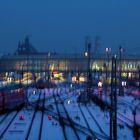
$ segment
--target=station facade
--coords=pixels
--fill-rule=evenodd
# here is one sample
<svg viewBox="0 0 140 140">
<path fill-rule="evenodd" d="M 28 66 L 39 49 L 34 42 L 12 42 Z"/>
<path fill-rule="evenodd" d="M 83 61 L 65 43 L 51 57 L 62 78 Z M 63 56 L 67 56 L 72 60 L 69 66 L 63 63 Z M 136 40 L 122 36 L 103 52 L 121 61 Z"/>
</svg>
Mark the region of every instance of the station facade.
<svg viewBox="0 0 140 140">
<path fill-rule="evenodd" d="M 86 80 L 86 76 L 87 70 L 88 60 L 87 56 L 84 55 L 84 53 L 78 54 L 62 54 L 46 52 L 47 53 L 40 53 L 36 51 L 37 50 L 32 47 L 31 46 L 29 41 L 27 37 L 24 43 L 23 44 L 19 44 L 18 48 L 14 54 L 10 55 L 5 55 L 1 56 L 0 61 L 0 71 L 1 73 L 8 72 L 25 73 L 23 72 L 40 73 L 45 73 L 43 74 L 47 76 L 50 75 L 57 73 L 62 73 L 66 79 L 66 77 L 70 77 L 71 80 L 73 76 L 78 77 L 78 80 L 83 77 L 83 81 Z M 107 54 L 99 54 L 97 55 L 91 54 L 90 67 L 91 72 L 94 79 L 103 79 L 107 76 L 109 81 L 111 77 L 112 59 L 113 54 L 105 55 Z M 128 56 L 124 55 L 121 59 L 121 61 L 119 57 L 117 59 L 117 72 L 119 77 L 120 68 L 121 70 L 121 76 L 123 79 L 132 80 L 136 79 L 137 80 L 139 79 L 140 71 L 140 57 L 138 56 Z"/>
</svg>

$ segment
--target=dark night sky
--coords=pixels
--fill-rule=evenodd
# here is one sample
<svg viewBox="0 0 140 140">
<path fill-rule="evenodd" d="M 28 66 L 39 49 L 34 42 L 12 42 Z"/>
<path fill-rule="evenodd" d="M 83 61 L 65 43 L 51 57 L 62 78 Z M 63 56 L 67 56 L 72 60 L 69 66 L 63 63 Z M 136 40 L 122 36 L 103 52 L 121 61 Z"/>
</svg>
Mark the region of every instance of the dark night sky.
<svg viewBox="0 0 140 140">
<path fill-rule="evenodd" d="M 0 0 L 0 49 L 1 49 L 0 53 L 9 53 L 14 52 L 17 46 L 19 40 L 23 40 L 26 35 L 29 35 L 30 39 L 32 43 L 38 50 L 43 51 L 73 52 L 77 51 L 78 52 L 84 50 L 84 46 L 85 36 L 90 35 L 90 37 L 94 46 L 95 35 L 99 35 L 101 39 L 100 40 L 102 49 L 106 47 L 112 48 L 112 50 L 116 50 L 120 44 L 129 52 L 140 52 L 140 0 Z"/>
</svg>

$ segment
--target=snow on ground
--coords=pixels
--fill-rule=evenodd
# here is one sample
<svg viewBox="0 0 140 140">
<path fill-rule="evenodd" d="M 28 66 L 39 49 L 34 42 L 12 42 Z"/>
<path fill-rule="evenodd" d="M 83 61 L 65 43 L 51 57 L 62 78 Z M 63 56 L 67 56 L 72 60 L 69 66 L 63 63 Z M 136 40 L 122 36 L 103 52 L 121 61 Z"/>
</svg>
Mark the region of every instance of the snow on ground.
<svg viewBox="0 0 140 140">
<path fill-rule="evenodd" d="M 1 122 L 0 127 L 0 133 L 4 130 L 10 121 L 10 120 L 16 113 L 17 112 L 13 112 L 9 114 L 3 122 Z"/>
<path fill-rule="evenodd" d="M 9 138 L 12 140 L 16 140 L 14 139 L 18 140 L 25 139 L 25 138 L 29 125 L 30 124 L 33 113 L 33 111 L 28 110 L 24 109 L 20 111 L 12 123 L 8 129 L 6 133 L 6 135 L 4 135 L 3 139 L 5 140 L 9 140 Z M 21 114 L 22 115 L 24 116 L 24 120 L 20 120 L 19 118 Z M 14 116 L 13 115 L 13 113 L 11 113 L 10 117 Z M 8 118 L 9 122 L 11 120 L 8 116 L 9 120 Z M 3 124 L 3 126 L 6 126 L 6 124 Z M 1 130 L 0 132 L 1 134 Z"/>
<path fill-rule="evenodd" d="M 59 122 L 54 119 L 50 120 L 48 118 L 48 114 L 45 113 L 44 116 L 43 123 L 42 136 L 42 140 L 64 140 L 64 138 L 62 130 Z"/>
<path fill-rule="evenodd" d="M 65 98 L 64 105 L 69 115 L 74 122 L 78 124 L 87 128 L 87 125 L 82 114 L 80 110 L 80 107 L 86 118 L 87 120 L 89 125 L 92 130 L 103 135 L 104 135 L 102 131 L 103 130 L 105 134 L 109 136 L 109 112 L 103 112 L 99 107 L 92 103 L 86 106 L 82 104 L 78 105 L 76 101 L 77 95 L 80 91 L 80 89 L 75 90 L 61 87 L 59 88 L 52 89 L 38 90 L 31 88 L 28 91 L 28 96 L 29 106 L 28 108 L 24 108 L 20 111 L 18 113 L 14 120 L 8 129 L 5 135 L 4 134 L 3 140 L 9 140 L 9 138 L 12 140 L 24 140 L 27 134 L 33 115 L 35 110 L 34 109 L 32 105 L 36 103 L 39 97 L 39 93 L 41 93 L 40 99 L 44 99 L 44 92 L 45 94 L 45 105 L 46 109 L 49 109 L 53 114 L 53 112 L 58 114 L 56 104 L 54 104 L 55 99 L 54 101 L 53 95 L 55 95 L 59 94 L 62 100 L 63 99 Z M 45 110 L 43 116 L 43 124 L 41 140 L 64 140 L 64 136 L 62 128 L 59 122 L 59 121 L 54 118 L 53 117 L 50 121 L 48 118 L 49 113 Z M 29 137 L 29 139 L 37 140 L 39 135 L 42 112 L 37 110 L 31 131 Z M 118 140 L 126 139 L 127 140 L 133 140 L 133 132 L 129 129 L 127 127 L 122 121 L 118 120 Z M 5 116 L 5 113 L 4 115 L 0 115 L 0 135 L 1 134 L 3 130 L 4 130 L 11 119 L 16 113 L 16 111 L 12 112 L 7 116 L 3 122 L 1 122 Z M 118 111 L 132 120 L 133 120 L 133 118 L 132 111 L 127 107 L 122 105 L 118 105 Z M 72 128 L 68 127 L 70 126 L 64 125 L 65 129 L 68 140 L 75 140 L 76 138 L 75 134 Z M 67 115 L 65 114 L 64 109 L 60 101 L 57 104 L 61 114 L 64 118 L 67 118 Z M 131 103 L 132 103 L 133 97 L 129 96 L 124 96 L 126 97 L 122 97 L 124 101 L 125 100 Z M 78 136 L 79 134 L 81 140 L 85 140 L 86 139 L 86 135 L 85 135 L 79 131 L 78 132 Z M 137 112 L 136 119 L 137 122 L 140 123 L 140 112 Z M 24 116 L 24 120 L 20 120 L 19 118 L 20 114 Z M 102 130 L 98 127 L 97 122 L 99 124 Z M 56 100 L 59 100 L 58 97 L 56 96 Z M 38 105 L 42 106 L 42 102 Z M 94 116 L 95 120 L 91 117 Z M 105 99 L 109 100 L 109 97 Z M 120 125 L 124 127 L 122 129 Z M 121 97 L 118 99 L 121 100 Z M 49 105 L 51 105 L 50 109 Z M 101 97 L 104 98 L 104 96 Z M 90 113 L 88 111 L 89 109 Z"/>
</svg>

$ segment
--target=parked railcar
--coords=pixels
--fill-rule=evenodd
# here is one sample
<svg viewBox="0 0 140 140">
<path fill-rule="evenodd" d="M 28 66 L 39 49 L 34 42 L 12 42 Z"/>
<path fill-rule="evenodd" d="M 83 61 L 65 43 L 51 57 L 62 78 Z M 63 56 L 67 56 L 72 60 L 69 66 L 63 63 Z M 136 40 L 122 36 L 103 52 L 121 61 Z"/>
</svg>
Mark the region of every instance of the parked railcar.
<svg viewBox="0 0 140 140">
<path fill-rule="evenodd" d="M 0 91 L 0 112 L 7 111 L 14 109 L 23 105 L 25 101 L 25 89 L 19 84 L 15 85 L 13 85 L 1 88 Z"/>
</svg>

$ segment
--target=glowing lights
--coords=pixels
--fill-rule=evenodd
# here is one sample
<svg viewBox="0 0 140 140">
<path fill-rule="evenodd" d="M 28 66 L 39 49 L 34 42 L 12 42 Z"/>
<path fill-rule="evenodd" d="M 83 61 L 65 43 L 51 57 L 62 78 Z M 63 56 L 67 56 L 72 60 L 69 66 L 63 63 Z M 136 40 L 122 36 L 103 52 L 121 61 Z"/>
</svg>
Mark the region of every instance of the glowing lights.
<svg viewBox="0 0 140 140">
<path fill-rule="evenodd" d="M 85 82 L 85 78 L 81 76 L 79 78 L 80 83 L 81 82 Z"/>
<path fill-rule="evenodd" d="M 124 77 L 127 77 L 127 73 L 123 72 L 125 73 L 122 73 L 123 78 Z"/>
<path fill-rule="evenodd" d="M 51 64 L 49 68 L 49 70 L 54 71 L 55 66 L 53 65 L 55 64 Z"/>
<path fill-rule="evenodd" d="M 129 72 L 128 75 L 129 79 L 130 77 L 131 79 L 132 73 Z"/>
<path fill-rule="evenodd" d="M 54 75 L 54 78 L 58 78 L 59 76 L 59 74 L 57 73 L 52 74 Z"/>
<path fill-rule="evenodd" d="M 110 52 L 111 50 L 111 48 L 105 48 L 106 53 L 107 52 Z"/>
<path fill-rule="evenodd" d="M 122 86 L 126 86 L 126 81 L 122 81 L 121 85 L 122 83 Z"/>
<path fill-rule="evenodd" d="M 59 80 L 59 82 L 63 82 L 64 80 L 64 74 L 61 72 L 55 71 L 52 73 L 51 80 L 53 80 L 56 84 Z"/>
<path fill-rule="evenodd" d="M 101 97 L 102 93 L 102 89 L 103 91 L 102 87 L 103 85 L 101 81 L 99 81 L 98 84 L 98 92 Z"/>
<path fill-rule="evenodd" d="M 77 80 L 76 76 L 73 76 L 72 78 L 72 82 L 76 82 Z"/>
<path fill-rule="evenodd" d="M 68 100 L 68 104 L 70 104 L 71 100 Z"/>
<path fill-rule="evenodd" d="M 72 82 L 86 82 L 87 78 L 84 76 L 73 76 L 72 78 Z"/>
<path fill-rule="evenodd" d="M 88 56 L 88 52 L 85 52 L 85 56 L 87 57 Z"/>
<path fill-rule="evenodd" d="M 11 83 L 12 81 L 12 77 L 8 77 L 7 80 L 8 83 Z"/>
<path fill-rule="evenodd" d="M 102 85 L 103 85 L 101 81 L 98 82 L 98 87 L 102 87 Z"/>
</svg>

